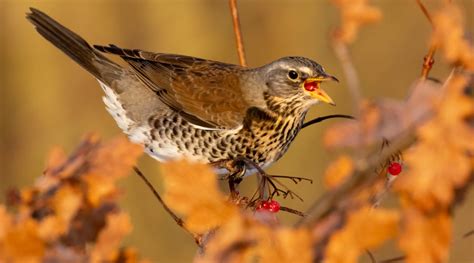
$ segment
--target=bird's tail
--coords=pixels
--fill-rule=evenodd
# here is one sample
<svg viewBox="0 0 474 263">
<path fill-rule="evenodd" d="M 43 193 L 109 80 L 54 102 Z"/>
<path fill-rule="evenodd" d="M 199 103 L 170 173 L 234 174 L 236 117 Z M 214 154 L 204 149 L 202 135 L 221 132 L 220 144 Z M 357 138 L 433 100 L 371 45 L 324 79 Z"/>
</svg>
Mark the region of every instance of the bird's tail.
<svg viewBox="0 0 474 263">
<path fill-rule="evenodd" d="M 123 73 L 123 69 L 117 64 L 108 59 L 98 52 L 93 49 L 85 40 L 75 33 L 63 26 L 53 19 L 44 13 L 34 8 L 30 8 L 31 13 L 27 13 L 27 18 L 35 27 L 38 33 L 58 48 L 101 81 L 107 84 L 110 84 L 112 80 L 117 79 Z"/>
</svg>

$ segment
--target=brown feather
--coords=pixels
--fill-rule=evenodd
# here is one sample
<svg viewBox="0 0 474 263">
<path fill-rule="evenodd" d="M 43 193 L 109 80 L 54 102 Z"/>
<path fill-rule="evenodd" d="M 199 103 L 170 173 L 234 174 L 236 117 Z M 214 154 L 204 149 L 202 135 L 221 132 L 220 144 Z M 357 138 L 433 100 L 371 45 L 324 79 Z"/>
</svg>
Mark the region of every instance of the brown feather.
<svg viewBox="0 0 474 263">
<path fill-rule="evenodd" d="M 250 105 L 244 99 L 236 71 L 242 71 L 241 67 L 229 64 L 186 56 L 155 53 L 137 50 L 122 49 L 112 45 L 107 47 L 99 46 L 94 46 L 97 50 L 118 55 L 128 62 L 139 77 L 149 88 L 155 91 L 162 101 L 172 109 L 178 112 L 184 118 L 193 124 L 207 128 L 230 129 L 240 126 Z"/>
</svg>

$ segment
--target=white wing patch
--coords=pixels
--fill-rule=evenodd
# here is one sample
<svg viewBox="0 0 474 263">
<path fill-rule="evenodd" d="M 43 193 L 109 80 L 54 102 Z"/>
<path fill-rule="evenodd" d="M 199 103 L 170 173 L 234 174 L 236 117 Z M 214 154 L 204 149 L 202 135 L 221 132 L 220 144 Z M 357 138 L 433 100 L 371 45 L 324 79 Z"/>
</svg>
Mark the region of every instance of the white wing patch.
<svg viewBox="0 0 474 263">
<path fill-rule="evenodd" d="M 148 139 L 149 128 L 145 127 L 140 127 L 140 125 L 136 125 L 134 121 L 128 117 L 126 112 L 121 102 L 119 101 L 118 96 L 111 88 L 104 83 L 98 80 L 105 94 L 103 98 L 107 110 L 112 116 L 118 125 L 129 137 L 132 142 L 140 144 L 144 144 Z"/>
</svg>

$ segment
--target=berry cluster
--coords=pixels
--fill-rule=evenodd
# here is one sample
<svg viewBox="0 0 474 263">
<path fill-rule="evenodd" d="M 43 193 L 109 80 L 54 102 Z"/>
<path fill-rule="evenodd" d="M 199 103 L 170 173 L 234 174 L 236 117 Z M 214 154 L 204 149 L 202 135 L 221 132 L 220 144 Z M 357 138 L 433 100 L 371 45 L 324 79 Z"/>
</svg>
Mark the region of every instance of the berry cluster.
<svg viewBox="0 0 474 263">
<path fill-rule="evenodd" d="M 259 211 L 266 211 L 274 213 L 278 212 L 280 209 L 280 203 L 274 200 L 267 200 L 265 201 L 261 201 L 256 210 Z"/>
</svg>

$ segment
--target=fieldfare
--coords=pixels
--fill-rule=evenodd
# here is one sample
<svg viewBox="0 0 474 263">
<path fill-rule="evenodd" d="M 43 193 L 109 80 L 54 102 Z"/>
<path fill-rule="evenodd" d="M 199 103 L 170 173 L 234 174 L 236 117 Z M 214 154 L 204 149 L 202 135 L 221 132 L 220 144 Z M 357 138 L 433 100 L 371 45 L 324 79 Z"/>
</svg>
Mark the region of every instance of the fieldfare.
<svg viewBox="0 0 474 263">
<path fill-rule="evenodd" d="M 157 159 L 163 161 L 180 158 L 209 163 L 244 158 L 263 168 L 278 160 L 287 150 L 302 126 L 306 114 L 309 108 L 320 101 L 334 105 L 333 101 L 320 86 L 321 82 L 338 79 L 326 73 L 321 65 L 305 57 L 284 57 L 263 66 L 255 68 L 247 68 L 236 65 L 187 56 L 150 52 L 134 49 L 123 49 L 114 45 L 104 46 L 91 46 L 82 38 L 39 10 L 31 8 L 31 13 L 27 14 L 27 18 L 41 35 L 93 75 L 99 82 L 105 93 L 103 98 L 107 109 L 119 126 L 133 142 L 144 145 L 147 153 Z M 130 65 L 124 68 L 105 57 L 104 53 L 118 55 Z M 254 167 L 247 167 L 247 174 L 254 172 Z"/>
</svg>

